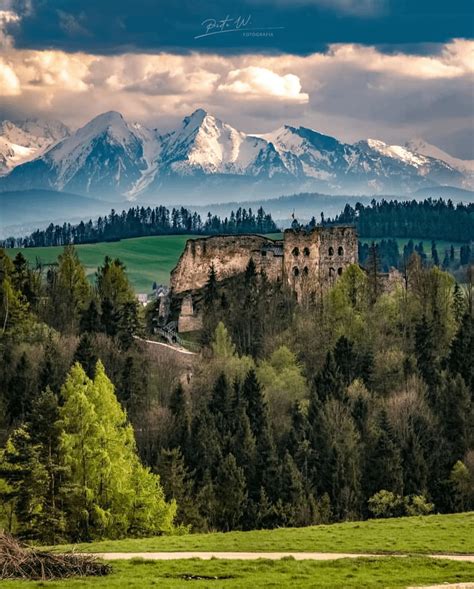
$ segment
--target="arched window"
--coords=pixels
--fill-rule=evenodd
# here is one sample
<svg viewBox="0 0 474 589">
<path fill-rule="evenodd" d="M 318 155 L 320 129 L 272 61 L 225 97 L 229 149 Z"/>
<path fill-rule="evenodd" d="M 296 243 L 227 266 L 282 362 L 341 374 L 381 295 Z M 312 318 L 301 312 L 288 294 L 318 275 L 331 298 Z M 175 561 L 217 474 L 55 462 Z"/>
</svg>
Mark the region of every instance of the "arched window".
<svg viewBox="0 0 474 589">
<path fill-rule="evenodd" d="M 343 268 L 341 267 L 339 267 L 337 271 L 337 272 L 339 276 L 342 275 L 343 271 Z"/>
<path fill-rule="evenodd" d="M 341 256 L 344 254 L 344 250 L 342 246 L 339 246 L 338 249 L 338 255 Z"/>
<path fill-rule="evenodd" d="M 293 274 L 296 278 L 299 274 L 299 270 L 298 267 L 295 266 L 293 269 Z"/>
<path fill-rule="evenodd" d="M 307 266 L 306 265 L 303 269 L 303 273 L 304 275 L 308 275 L 309 271 Z"/>
<path fill-rule="evenodd" d="M 310 251 L 308 247 L 305 247 L 303 250 L 303 252 L 304 256 L 308 256 L 310 255 Z"/>
<path fill-rule="evenodd" d="M 299 248 L 297 247 L 295 247 L 292 251 L 293 256 L 297 257 L 299 254 Z"/>
<path fill-rule="evenodd" d="M 334 249 L 333 247 L 329 247 L 329 248 L 328 252 L 329 256 L 333 256 L 334 254 Z"/>
<path fill-rule="evenodd" d="M 329 267 L 329 277 L 334 277 L 335 275 L 335 269 L 331 267 L 330 269 Z"/>
</svg>

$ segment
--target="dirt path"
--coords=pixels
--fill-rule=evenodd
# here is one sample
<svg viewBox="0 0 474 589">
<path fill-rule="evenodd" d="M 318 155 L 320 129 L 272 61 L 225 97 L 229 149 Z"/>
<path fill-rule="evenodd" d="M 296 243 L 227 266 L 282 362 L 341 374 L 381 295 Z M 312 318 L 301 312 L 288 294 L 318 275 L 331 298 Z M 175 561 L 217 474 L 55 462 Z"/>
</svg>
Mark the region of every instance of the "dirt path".
<svg viewBox="0 0 474 589">
<path fill-rule="evenodd" d="M 386 554 L 366 554 L 344 553 L 304 552 L 219 552 L 120 552 L 98 553 L 95 555 L 106 560 L 126 560 L 136 558 L 141 558 L 151 560 L 173 560 L 197 558 L 208 560 L 214 558 L 218 559 L 237 560 L 252 560 L 263 559 L 278 560 L 284 558 L 292 557 L 296 560 L 309 560 L 324 561 L 341 559 L 346 558 L 370 558 L 374 557 L 379 558 L 390 556 Z M 428 554 L 419 556 L 468 562 L 474 562 L 474 554 L 470 555 Z M 394 555 L 398 557 L 404 557 L 408 555 Z"/>
<path fill-rule="evenodd" d="M 173 351 L 180 354 L 196 356 L 197 354 L 187 349 L 177 345 L 173 345 L 162 342 L 158 342 L 153 340 L 145 339 L 134 336 L 136 339 L 145 343 L 163 347 Z"/>
</svg>

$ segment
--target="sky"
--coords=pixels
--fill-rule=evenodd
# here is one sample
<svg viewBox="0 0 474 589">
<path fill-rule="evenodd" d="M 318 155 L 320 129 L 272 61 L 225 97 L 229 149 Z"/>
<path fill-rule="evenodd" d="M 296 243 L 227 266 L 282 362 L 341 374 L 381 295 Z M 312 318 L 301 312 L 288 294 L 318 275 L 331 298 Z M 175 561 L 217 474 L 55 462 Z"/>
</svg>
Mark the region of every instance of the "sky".
<svg viewBox="0 0 474 589">
<path fill-rule="evenodd" d="M 433 1 L 417 0 L 167 0 L 0 0 L 0 119 L 56 118 L 75 128 L 108 109 L 119 111 L 126 117 L 166 131 L 197 108 L 202 108 L 245 132 L 266 133 L 286 124 L 302 125 L 350 142 L 369 137 L 399 144 L 419 136 L 460 158 L 474 158 L 474 3 L 470 0 Z"/>
</svg>

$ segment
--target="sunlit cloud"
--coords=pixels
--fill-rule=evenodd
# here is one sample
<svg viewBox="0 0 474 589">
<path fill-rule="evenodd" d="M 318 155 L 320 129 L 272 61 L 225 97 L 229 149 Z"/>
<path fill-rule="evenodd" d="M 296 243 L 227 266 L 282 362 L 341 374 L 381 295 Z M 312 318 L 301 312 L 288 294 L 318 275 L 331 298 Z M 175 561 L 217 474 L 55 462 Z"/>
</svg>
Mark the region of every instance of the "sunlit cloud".
<svg viewBox="0 0 474 589">
<path fill-rule="evenodd" d="M 226 77 L 226 81 L 218 86 L 217 90 L 221 92 L 239 95 L 243 97 L 252 98 L 256 97 L 261 98 L 271 97 L 285 100 L 301 102 L 307 102 L 309 98 L 308 93 L 301 93 L 301 84 L 298 76 L 292 74 L 280 75 L 266 68 L 254 66 L 250 66 L 242 69 L 231 70 Z"/>
<path fill-rule="evenodd" d="M 92 117 L 106 110 L 119 110 L 129 119 L 166 129 L 199 106 L 243 130 L 260 133 L 270 131 L 283 123 L 300 124 L 349 140 L 372 136 L 391 141 L 402 141 L 415 136 L 424 136 L 433 141 L 440 137 L 457 134 L 465 139 L 465 130 L 471 126 L 474 42 L 460 39 L 440 47 L 432 55 L 387 54 L 374 47 L 351 44 L 331 45 L 326 52 L 307 55 L 224 55 L 194 53 L 186 56 L 168 53 L 144 54 L 96 55 L 53 50 L 43 51 L 6 48 L 0 58 L 0 118 L 18 118 L 36 115 L 58 118 L 70 126 L 79 126 Z"/>
</svg>

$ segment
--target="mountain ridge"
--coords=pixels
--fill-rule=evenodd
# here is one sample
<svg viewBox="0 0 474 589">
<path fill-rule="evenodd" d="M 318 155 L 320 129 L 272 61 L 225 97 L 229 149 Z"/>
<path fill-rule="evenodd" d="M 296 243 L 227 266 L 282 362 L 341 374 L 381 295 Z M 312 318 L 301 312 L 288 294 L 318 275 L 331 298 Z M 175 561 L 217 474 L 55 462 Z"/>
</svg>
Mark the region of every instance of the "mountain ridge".
<svg viewBox="0 0 474 589">
<path fill-rule="evenodd" d="M 445 160 L 433 156 L 437 148 L 424 142 L 390 145 L 376 139 L 366 139 L 350 144 L 306 127 L 285 125 L 270 133 L 262 134 L 245 133 L 201 109 L 197 109 L 172 130 L 164 134 L 139 124 L 127 122 L 116 110 L 103 113 L 47 148 L 32 160 L 21 163 L 0 179 L 0 191 L 37 188 L 51 190 L 64 190 L 98 198 L 124 196 L 130 200 L 153 196 L 176 200 L 181 193 L 186 193 L 189 203 L 207 196 L 211 199 L 234 198 L 240 194 L 257 198 L 284 191 L 323 191 L 338 194 L 350 191 L 356 194 L 389 192 L 409 195 L 419 189 L 439 186 L 472 187 L 474 178 L 467 161 L 465 166 L 462 161 L 445 154 Z"/>
</svg>

